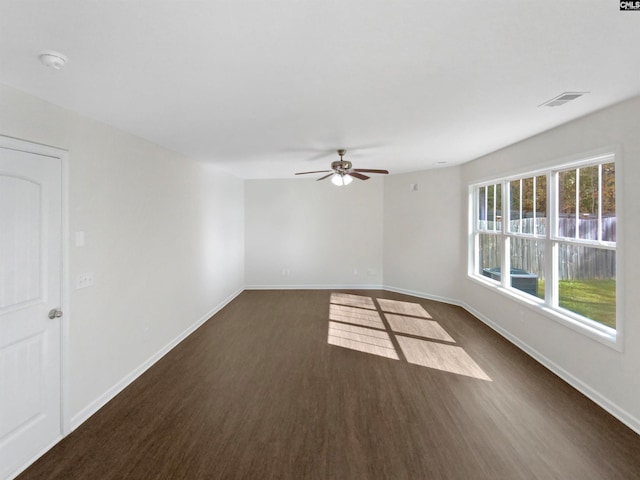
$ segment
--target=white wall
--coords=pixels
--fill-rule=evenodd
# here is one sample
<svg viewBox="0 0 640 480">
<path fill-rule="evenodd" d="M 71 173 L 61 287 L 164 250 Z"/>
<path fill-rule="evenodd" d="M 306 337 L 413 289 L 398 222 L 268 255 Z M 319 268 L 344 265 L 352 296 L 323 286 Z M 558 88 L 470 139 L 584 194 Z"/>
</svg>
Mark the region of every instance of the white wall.
<svg viewBox="0 0 640 480">
<path fill-rule="evenodd" d="M 448 168 L 391 176 L 385 179 L 384 194 L 384 286 L 393 290 L 426 294 L 431 298 L 458 299 L 460 294 L 458 290 L 460 274 L 466 264 L 466 256 L 460 256 L 464 234 L 464 229 L 460 222 L 460 212 L 462 208 L 460 193 L 461 188 L 459 167 Z M 411 184 L 417 185 L 417 191 L 410 191 Z"/>
<path fill-rule="evenodd" d="M 624 352 L 619 352 L 586 337 L 509 299 L 468 280 L 464 271 L 460 271 L 461 300 L 527 348 L 535 352 L 578 387 L 640 432 L 640 279 L 640 249 L 636 248 L 640 232 L 640 133 L 640 96 L 633 99 L 559 127 L 462 166 L 462 188 L 460 192 L 462 205 L 466 205 L 468 185 L 480 180 L 534 168 L 541 164 L 616 144 L 622 147 L 622 197 L 618 197 L 617 212 L 623 229 L 618 238 L 618 255 L 622 255 L 624 269 L 621 277 L 623 318 L 618 320 L 624 327 Z M 467 257 L 466 240 L 460 247 L 458 255 Z M 459 222 L 465 226 L 467 211 L 463 208 Z"/>
<path fill-rule="evenodd" d="M 151 361 L 153 357 L 244 287 L 244 181 L 182 157 L 148 142 L 11 89 L 0 86 L 0 134 L 66 149 L 69 153 L 69 221 L 72 240 L 74 231 L 85 231 L 86 247 L 70 246 L 70 275 L 72 288 L 79 273 L 94 272 L 94 287 L 81 290 L 71 289 L 69 391 L 67 407 L 74 424 L 81 422 Z"/>
<path fill-rule="evenodd" d="M 246 180 L 245 185 L 245 225 L 246 238 L 245 277 L 248 288 L 321 286 L 325 285 L 362 286 L 380 286 L 382 281 L 383 178 L 372 178 L 366 181 L 354 180 L 348 187 L 335 187 L 328 179 L 317 183 L 314 178 L 299 179 L 265 180 Z M 289 270 L 289 275 L 282 275 L 283 269 Z"/>
</svg>

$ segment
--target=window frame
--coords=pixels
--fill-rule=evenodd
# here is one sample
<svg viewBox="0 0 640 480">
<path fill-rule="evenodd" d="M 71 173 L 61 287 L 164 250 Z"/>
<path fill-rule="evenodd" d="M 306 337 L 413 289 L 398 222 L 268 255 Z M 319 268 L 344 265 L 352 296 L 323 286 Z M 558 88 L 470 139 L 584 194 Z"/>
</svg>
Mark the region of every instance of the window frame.
<svg viewBox="0 0 640 480">
<path fill-rule="evenodd" d="M 550 162 L 536 168 L 480 181 L 468 185 L 468 250 L 468 278 L 520 303 L 542 315 L 598 341 L 619 351 L 623 351 L 623 339 L 624 323 L 622 289 L 623 270 L 622 181 L 622 159 L 620 146 L 614 146 Z M 616 329 L 558 306 L 559 297 L 557 275 L 557 251 L 561 243 L 616 251 Z M 615 163 L 616 215 L 616 242 L 603 241 L 599 231 L 598 240 L 558 237 L 559 201 L 559 174 L 564 171 L 608 163 Z M 481 234 L 498 236 L 500 248 L 500 267 L 502 272 L 510 271 L 511 241 L 515 238 L 544 241 L 545 294 L 543 300 L 510 286 L 510 275 L 501 275 L 500 281 L 484 276 L 480 271 L 479 247 Z M 509 223 L 511 203 L 511 181 L 521 180 L 520 196 L 522 196 L 522 180 L 531 177 L 535 178 L 546 175 L 547 207 L 547 223 L 544 234 L 537 233 L 534 226 L 532 233 L 522 233 L 522 227 L 516 232 L 509 231 Z M 479 189 L 491 185 L 501 185 L 502 222 L 499 229 L 492 230 L 480 228 Z M 579 218 L 580 208 L 576 203 L 576 218 Z M 579 223 L 576 221 L 576 236 L 579 236 Z M 522 218 L 522 198 L 520 198 L 520 210 Z M 536 208 L 534 187 L 534 213 Z M 597 189 L 602 190 L 601 182 Z M 489 224 L 488 217 L 485 226 Z"/>
</svg>

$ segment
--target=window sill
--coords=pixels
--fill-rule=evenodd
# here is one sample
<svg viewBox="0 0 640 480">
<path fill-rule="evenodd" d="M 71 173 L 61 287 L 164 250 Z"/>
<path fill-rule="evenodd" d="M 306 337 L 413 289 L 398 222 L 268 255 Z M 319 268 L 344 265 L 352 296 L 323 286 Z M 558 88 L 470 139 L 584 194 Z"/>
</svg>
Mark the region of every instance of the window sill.
<svg viewBox="0 0 640 480">
<path fill-rule="evenodd" d="M 525 306 L 538 314 L 546 317 L 617 351 L 623 351 L 620 332 L 605 326 L 592 325 L 564 313 L 558 310 L 553 309 L 545 304 L 540 300 L 525 294 L 521 294 L 509 288 L 506 288 L 494 281 L 490 280 L 486 277 L 473 274 L 468 274 L 468 278 L 475 282 Z"/>
</svg>

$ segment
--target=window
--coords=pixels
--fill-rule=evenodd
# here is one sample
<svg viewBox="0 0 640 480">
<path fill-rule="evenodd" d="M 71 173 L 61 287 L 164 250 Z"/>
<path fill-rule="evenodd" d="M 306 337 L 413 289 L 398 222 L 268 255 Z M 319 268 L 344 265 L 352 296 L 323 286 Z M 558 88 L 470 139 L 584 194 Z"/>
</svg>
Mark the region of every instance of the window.
<svg viewBox="0 0 640 480">
<path fill-rule="evenodd" d="M 503 178 L 471 186 L 470 193 L 472 199 L 470 276 L 496 288 L 522 299 L 557 318 L 591 331 L 596 331 L 613 340 L 616 336 L 616 237 L 617 225 L 616 210 L 615 157 L 613 153 L 516 176 Z"/>
</svg>

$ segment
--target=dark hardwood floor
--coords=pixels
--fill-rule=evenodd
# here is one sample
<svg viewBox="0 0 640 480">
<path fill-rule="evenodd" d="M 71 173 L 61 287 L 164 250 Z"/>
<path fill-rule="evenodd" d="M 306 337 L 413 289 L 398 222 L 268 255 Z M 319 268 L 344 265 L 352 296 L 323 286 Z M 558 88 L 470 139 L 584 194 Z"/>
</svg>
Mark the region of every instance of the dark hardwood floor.
<svg viewBox="0 0 640 480">
<path fill-rule="evenodd" d="M 192 479 L 555 479 L 640 479 L 640 437 L 461 308 L 383 291 L 352 291 L 358 296 L 396 300 L 383 316 L 378 302 L 373 303 L 376 313 L 355 297 L 342 297 L 331 313 L 336 341 L 367 350 L 382 348 L 397 360 L 328 343 L 331 291 L 246 291 L 146 372 L 141 377 L 23 473 L 18 479 Z M 430 332 L 398 334 L 402 322 Z M 432 318 L 427 320 L 413 303 L 421 304 Z M 374 328 L 366 324 L 377 315 L 382 323 Z"/>
</svg>

